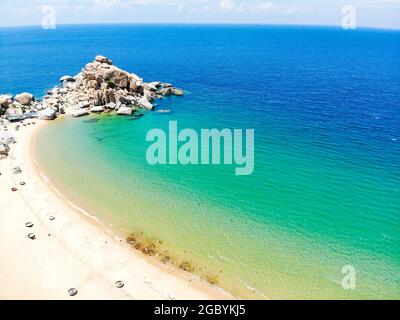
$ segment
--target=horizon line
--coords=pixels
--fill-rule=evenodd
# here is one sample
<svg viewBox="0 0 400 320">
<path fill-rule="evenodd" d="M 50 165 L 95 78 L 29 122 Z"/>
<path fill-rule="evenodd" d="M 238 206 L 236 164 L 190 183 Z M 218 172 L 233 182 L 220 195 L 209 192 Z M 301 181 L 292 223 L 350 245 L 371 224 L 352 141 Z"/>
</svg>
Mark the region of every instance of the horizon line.
<svg viewBox="0 0 400 320">
<path fill-rule="evenodd" d="M 342 29 L 341 25 L 337 24 L 314 24 L 284 23 L 276 23 L 254 22 L 187 22 L 92 22 L 79 22 L 75 23 L 60 23 L 56 26 L 88 26 L 111 25 L 194 25 L 192 26 L 201 25 L 214 25 L 221 26 L 225 25 L 238 26 L 276 26 L 309 27 L 320 27 L 335 28 Z M 400 31 L 400 27 L 392 27 L 374 26 L 360 25 L 353 29 L 346 30 L 356 31 L 358 29 L 372 29 L 394 31 Z M 24 28 L 41 27 L 41 24 L 28 24 L 26 25 L 0 25 L 0 29 L 3 28 Z"/>
</svg>

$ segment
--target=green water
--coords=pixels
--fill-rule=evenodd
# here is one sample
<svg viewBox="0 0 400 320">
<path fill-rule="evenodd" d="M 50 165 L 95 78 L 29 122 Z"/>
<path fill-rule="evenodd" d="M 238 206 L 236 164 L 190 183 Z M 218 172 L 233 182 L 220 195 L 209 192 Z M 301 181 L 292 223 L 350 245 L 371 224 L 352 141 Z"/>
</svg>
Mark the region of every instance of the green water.
<svg viewBox="0 0 400 320">
<path fill-rule="evenodd" d="M 158 127 L 166 129 L 170 119 L 181 116 L 149 113 L 140 120 L 130 121 L 126 118 L 105 115 L 79 119 L 63 119 L 50 123 L 40 132 L 36 145 L 37 156 L 41 166 L 51 181 L 74 202 L 117 229 L 162 242 L 161 250 L 167 251 L 179 261 L 191 261 L 198 274 L 216 276 L 220 286 L 242 298 L 304 298 L 308 299 L 329 298 L 345 299 L 354 298 L 400 298 L 399 215 L 400 204 L 395 187 L 397 180 L 386 171 L 370 166 L 361 167 L 355 161 L 328 161 L 323 151 L 302 149 L 303 140 L 291 141 L 276 140 L 277 136 L 263 135 L 261 146 L 256 144 L 256 166 L 253 176 L 234 176 L 234 166 L 149 166 L 145 159 L 147 144 L 145 137 L 148 129 Z M 344 290 L 341 285 L 344 265 L 353 265 L 356 271 L 356 290 Z M 180 125 L 196 128 L 206 127 L 201 119 L 181 119 Z"/>
</svg>

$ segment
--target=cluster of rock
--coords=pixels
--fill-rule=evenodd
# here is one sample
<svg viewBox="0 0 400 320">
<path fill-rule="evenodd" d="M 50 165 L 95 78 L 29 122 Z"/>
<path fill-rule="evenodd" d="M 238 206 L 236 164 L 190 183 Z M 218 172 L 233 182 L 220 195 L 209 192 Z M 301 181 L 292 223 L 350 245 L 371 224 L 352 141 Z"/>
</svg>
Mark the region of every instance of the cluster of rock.
<svg viewBox="0 0 400 320">
<path fill-rule="evenodd" d="M 154 82 L 146 83 L 138 76 L 114 66 L 111 60 L 103 56 L 97 56 L 93 62 L 89 63 L 75 77 L 65 76 L 60 79 L 61 85 L 49 90 L 43 100 L 37 101 L 30 93 L 23 93 L 14 97 L 7 95 L 0 96 L 0 115 L 4 113 L 9 120 L 18 120 L 22 118 L 35 116 L 43 120 L 51 120 L 56 118 L 58 114 L 70 114 L 75 117 L 83 116 L 91 113 L 114 112 L 119 115 L 130 115 L 139 109 L 153 110 L 153 104 L 154 100 L 173 95 L 180 96 L 184 95 L 183 90 L 173 87 L 170 83 Z"/>
<path fill-rule="evenodd" d="M 0 130 L 0 160 L 4 159 L 8 154 L 10 150 L 10 145 L 14 143 L 15 143 L 15 141 L 14 137 L 10 135 L 7 131 L 3 130 Z M 3 120 L 0 120 L 0 124 L 1 126 L 4 125 L 2 121 Z"/>
<path fill-rule="evenodd" d="M 40 103 L 36 101 L 32 94 L 28 93 L 21 93 L 14 97 L 8 94 L 0 95 L 0 115 L 6 114 L 15 115 L 23 115 L 24 113 L 36 111 L 36 109 Z"/>
</svg>

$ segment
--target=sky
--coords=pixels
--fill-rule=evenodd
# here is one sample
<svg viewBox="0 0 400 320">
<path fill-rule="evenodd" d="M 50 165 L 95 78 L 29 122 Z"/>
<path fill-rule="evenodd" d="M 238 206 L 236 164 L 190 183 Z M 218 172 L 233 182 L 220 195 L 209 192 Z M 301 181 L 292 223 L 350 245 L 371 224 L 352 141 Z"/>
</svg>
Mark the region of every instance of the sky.
<svg viewBox="0 0 400 320">
<path fill-rule="evenodd" d="M 41 25 L 45 15 L 54 12 L 55 24 L 106 23 L 208 23 L 285 24 L 321 25 L 333 25 L 341 26 L 344 15 L 342 11 L 345 6 L 353 6 L 356 27 L 371 27 L 400 29 L 400 0 L 267 0 L 0 0 L 0 11 L 2 15 L 0 26 Z"/>
</svg>

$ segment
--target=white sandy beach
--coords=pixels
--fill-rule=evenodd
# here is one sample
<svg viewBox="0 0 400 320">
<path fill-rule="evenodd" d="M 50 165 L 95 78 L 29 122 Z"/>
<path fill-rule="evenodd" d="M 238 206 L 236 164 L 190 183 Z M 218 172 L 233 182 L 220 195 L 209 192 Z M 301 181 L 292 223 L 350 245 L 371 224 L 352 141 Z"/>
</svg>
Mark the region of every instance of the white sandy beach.
<svg viewBox="0 0 400 320">
<path fill-rule="evenodd" d="M 22 127 L 16 132 L 14 124 L 7 125 L 17 141 L 11 148 L 9 157 L 0 161 L 0 299 L 232 299 L 231 295 L 184 271 L 161 264 L 155 259 L 147 257 L 131 248 L 123 238 L 119 238 L 99 222 L 82 214 L 56 193 L 40 174 L 34 162 L 32 148 L 35 132 L 46 123 L 35 119 L 36 124 Z M 67 290 L 71 288 L 76 288 L 79 293 L 74 297 L 70 297 Z M 19 165 L 23 172 L 15 175 L 11 169 Z M 118 289 L 115 285 L 115 281 L 124 281 L 124 288 Z M 37 238 L 33 241 L 26 236 L 33 232 Z M 28 222 L 33 222 L 33 227 L 29 228 L 24 225 Z M 18 191 L 12 192 L 11 187 L 16 187 Z M 55 220 L 50 220 L 49 216 L 54 216 Z M 22 180 L 27 185 L 21 186 Z"/>
</svg>

